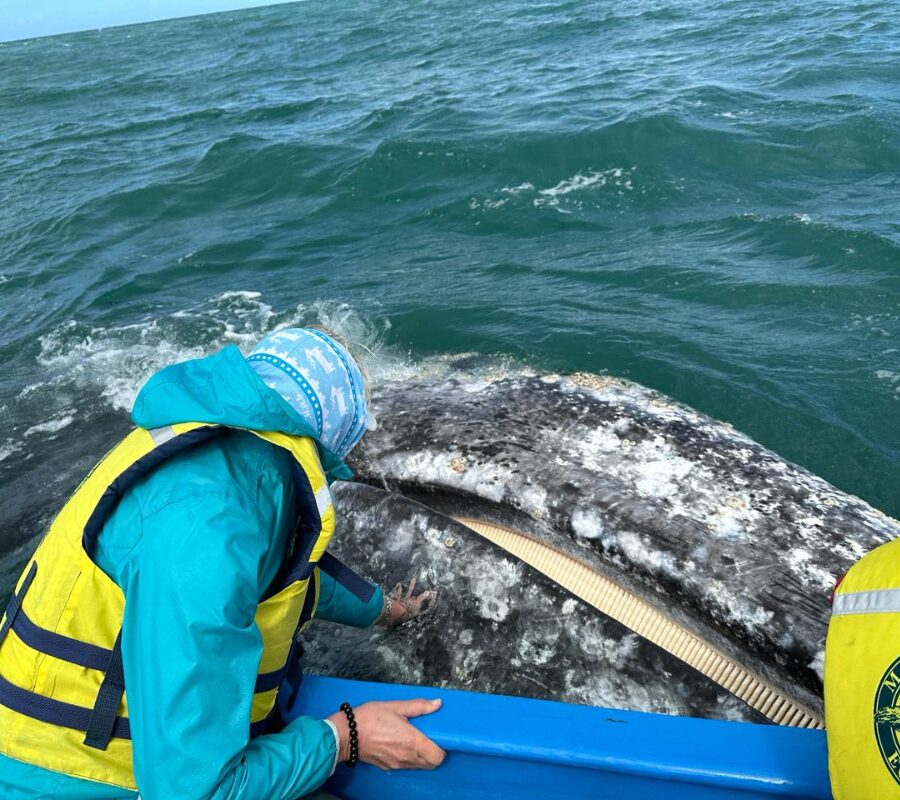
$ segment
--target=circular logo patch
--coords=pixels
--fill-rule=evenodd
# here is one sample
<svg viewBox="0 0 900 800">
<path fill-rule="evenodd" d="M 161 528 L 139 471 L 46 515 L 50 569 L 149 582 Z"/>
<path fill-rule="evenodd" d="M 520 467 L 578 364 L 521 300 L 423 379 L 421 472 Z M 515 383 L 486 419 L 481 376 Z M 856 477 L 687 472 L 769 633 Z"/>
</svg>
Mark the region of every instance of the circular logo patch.
<svg viewBox="0 0 900 800">
<path fill-rule="evenodd" d="M 885 765 L 897 783 L 900 784 L 900 706 L 897 701 L 900 697 L 900 657 L 898 657 L 887 670 L 881 680 L 876 691 L 874 709 L 874 721 L 875 733 L 881 755 Z"/>
</svg>

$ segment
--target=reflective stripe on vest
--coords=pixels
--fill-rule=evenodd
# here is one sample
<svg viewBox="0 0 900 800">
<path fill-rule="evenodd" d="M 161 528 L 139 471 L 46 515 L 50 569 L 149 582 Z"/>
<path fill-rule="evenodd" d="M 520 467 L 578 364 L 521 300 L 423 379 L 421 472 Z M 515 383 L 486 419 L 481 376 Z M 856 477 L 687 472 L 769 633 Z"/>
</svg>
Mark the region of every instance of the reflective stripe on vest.
<svg viewBox="0 0 900 800">
<path fill-rule="evenodd" d="M 882 589 L 835 594 L 832 607 L 832 616 L 855 614 L 886 613 L 900 613 L 900 589 Z"/>
<path fill-rule="evenodd" d="M 95 467 L 58 514 L 19 581 L 0 627 L 0 753 L 58 772 L 135 790 L 125 688 L 118 645 L 125 604 L 121 589 L 88 557 L 98 535 L 124 493 L 139 479 L 168 458 L 227 429 L 200 423 L 184 423 L 151 430 L 136 429 L 115 447 Z M 299 682 L 290 662 L 297 635 L 314 615 L 319 593 L 317 562 L 324 555 L 334 529 L 334 510 L 313 440 L 274 432 L 249 431 L 290 454 L 299 514 L 290 556 L 274 593 L 259 603 L 255 620 L 264 644 L 247 728 L 250 736 L 264 733 L 275 713 L 278 689 L 287 677 L 293 687 Z"/>
</svg>

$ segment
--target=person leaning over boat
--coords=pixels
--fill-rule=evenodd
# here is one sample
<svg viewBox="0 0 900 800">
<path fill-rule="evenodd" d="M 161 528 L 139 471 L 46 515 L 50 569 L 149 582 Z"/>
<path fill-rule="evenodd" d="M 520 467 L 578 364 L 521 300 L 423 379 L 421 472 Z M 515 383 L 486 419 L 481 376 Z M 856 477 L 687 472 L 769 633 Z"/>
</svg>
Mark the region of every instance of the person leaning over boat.
<svg viewBox="0 0 900 800">
<path fill-rule="evenodd" d="M 246 359 L 233 345 L 212 356 L 167 367 L 152 377 L 139 392 L 131 416 L 138 427 L 95 467 L 57 517 L 19 581 L 0 628 L 0 796 L 3 800 L 141 798 L 145 800 L 291 800 L 315 790 L 354 753 L 348 715 L 339 710 L 325 721 L 302 716 L 279 728 L 275 701 L 291 703 L 298 683 L 295 634 L 312 616 L 349 625 L 395 624 L 421 612 L 434 593 L 389 597 L 324 553 L 335 523 L 327 482 L 351 476 L 342 460 L 372 425 L 360 369 L 343 346 L 322 331 L 290 328 L 263 339 Z M 443 751 L 408 723 L 407 718 L 435 711 L 439 703 L 419 700 L 402 703 L 368 703 L 354 709 L 359 759 L 386 768 L 433 768 L 443 761 Z"/>
</svg>

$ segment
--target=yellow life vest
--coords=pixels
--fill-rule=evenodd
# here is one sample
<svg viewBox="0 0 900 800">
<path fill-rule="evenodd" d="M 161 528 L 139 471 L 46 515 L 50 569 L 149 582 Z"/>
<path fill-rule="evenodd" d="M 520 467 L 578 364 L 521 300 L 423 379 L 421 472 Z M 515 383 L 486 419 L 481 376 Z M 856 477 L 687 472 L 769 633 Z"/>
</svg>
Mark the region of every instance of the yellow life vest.
<svg viewBox="0 0 900 800">
<path fill-rule="evenodd" d="M 879 546 L 854 565 L 836 588 L 826 643 L 824 687 L 829 769 L 834 800 L 889 800 L 900 797 L 900 538 Z"/>
<path fill-rule="evenodd" d="M 92 545 L 121 496 L 134 482 L 165 459 L 218 433 L 222 427 L 199 423 L 185 423 L 152 430 L 135 429 L 99 462 L 58 514 L 21 577 L 0 626 L 0 754 L 66 774 L 136 790 L 120 645 L 125 598 L 121 590 L 91 559 Z M 252 736 L 263 732 L 275 713 L 278 690 L 295 661 L 296 636 L 314 615 L 318 597 L 318 565 L 333 534 L 335 516 L 327 483 L 312 439 L 273 432 L 250 432 L 289 453 L 293 460 L 299 518 L 291 553 L 282 571 L 285 576 L 275 594 L 259 603 L 255 619 L 262 636 L 263 647 L 248 726 Z"/>
</svg>

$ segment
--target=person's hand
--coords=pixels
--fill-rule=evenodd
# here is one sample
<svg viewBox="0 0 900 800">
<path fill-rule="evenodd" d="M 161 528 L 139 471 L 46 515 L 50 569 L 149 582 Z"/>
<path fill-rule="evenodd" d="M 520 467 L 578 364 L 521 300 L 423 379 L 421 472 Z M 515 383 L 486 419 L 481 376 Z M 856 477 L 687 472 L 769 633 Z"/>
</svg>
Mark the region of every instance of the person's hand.
<svg viewBox="0 0 900 800">
<path fill-rule="evenodd" d="M 437 597 L 437 591 L 425 591 L 417 595 L 413 594 L 416 583 L 416 578 L 412 578 L 404 591 L 402 584 L 398 583 L 390 594 L 385 596 L 385 606 L 377 622 L 388 627 L 393 627 L 404 623 L 426 612 L 433 604 Z"/>
<path fill-rule="evenodd" d="M 398 769 L 433 769 L 443 763 L 445 752 L 407 721 L 411 718 L 432 713 L 440 708 L 441 700 L 416 699 L 407 701 L 377 702 L 366 703 L 353 709 L 357 727 L 360 760 L 385 770 Z M 328 718 L 338 729 L 340 741 L 339 760 L 346 761 L 349 757 L 349 729 L 346 715 L 342 712 L 337 712 Z"/>
</svg>

